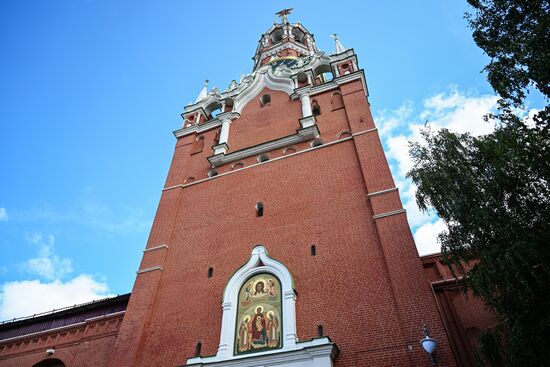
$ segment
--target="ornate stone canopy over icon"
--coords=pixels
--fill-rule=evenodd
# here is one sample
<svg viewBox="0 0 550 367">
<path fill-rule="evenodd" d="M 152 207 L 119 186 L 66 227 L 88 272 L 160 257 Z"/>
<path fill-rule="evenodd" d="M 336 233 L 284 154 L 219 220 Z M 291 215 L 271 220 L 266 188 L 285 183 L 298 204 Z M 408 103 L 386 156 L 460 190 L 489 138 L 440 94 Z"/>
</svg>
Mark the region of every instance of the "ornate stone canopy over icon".
<svg viewBox="0 0 550 367">
<path fill-rule="evenodd" d="M 190 358 L 186 365 L 197 366 L 220 366 L 220 361 L 225 366 L 243 367 L 272 365 L 281 358 L 282 352 L 288 366 L 315 366 L 322 361 L 322 366 L 330 366 L 337 352 L 335 345 L 327 337 L 301 342 L 297 339 L 295 307 L 296 297 L 292 277 L 285 265 L 269 257 L 264 246 L 258 245 L 253 248 L 251 256 L 247 263 L 238 269 L 229 280 L 224 292 L 222 326 L 219 348 L 216 356 Z M 315 361 L 311 358 L 315 353 Z M 256 361 L 251 363 L 252 358 Z"/>
</svg>

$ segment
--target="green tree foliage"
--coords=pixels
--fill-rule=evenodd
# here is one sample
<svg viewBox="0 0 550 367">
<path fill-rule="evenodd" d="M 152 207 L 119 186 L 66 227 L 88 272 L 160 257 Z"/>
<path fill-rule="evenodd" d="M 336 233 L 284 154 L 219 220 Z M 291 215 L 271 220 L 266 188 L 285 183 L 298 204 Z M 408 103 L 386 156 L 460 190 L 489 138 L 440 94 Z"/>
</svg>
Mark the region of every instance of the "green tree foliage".
<svg viewBox="0 0 550 367">
<path fill-rule="evenodd" d="M 535 129 L 502 126 L 493 133 L 479 138 L 443 130 L 435 134 L 425 130 L 425 144 L 414 144 L 410 150 L 415 164 L 409 175 L 418 186 L 416 198 L 421 209 L 434 208 L 447 224 L 448 230 L 438 235 L 445 261 L 453 266 L 459 274 L 464 275 L 464 284 L 491 309 L 502 323 L 495 332 L 504 342 L 500 350 L 484 344 L 487 360 L 493 360 L 506 356 L 510 366 L 541 366 L 549 364 L 545 355 L 548 349 L 550 338 L 550 167 L 548 159 L 550 151 L 549 141 Z M 475 264 L 471 270 L 464 274 L 463 263 Z M 495 336 L 483 338 L 494 345 Z"/>
<path fill-rule="evenodd" d="M 491 58 L 491 62 L 485 67 L 491 85 L 501 98 L 500 105 L 504 118 L 513 116 L 512 107 L 521 108 L 530 87 L 537 89 L 546 99 L 550 98 L 550 2 L 546 0 L 467 0 L 474 9 L 474 13 L 465 15 L 473 31 L 473 38 L 477 45 Z M 550 107 L 546 106 L 536 117 L 537 123 L 547 128 L 550 114 Z"/>
<path fill-rule="evenodd" d="M 547 102 L 550 95 L 550 25 L 549 21 L 550 7 L 548 1 L 532 0 L 468 0 L 475 12 L 467 16 L 476 42 L 492 59 L 486 69 L 489 81 L 499 96 L 499 113 L 487 116 L 488 121 L 496 126 L 494 133 L 479 137 L 442 130 L 433 133 L 428 127 L 423 133 L 425 142 L 412 144 L 410 151 L 414 164 L 408 175 L 418 187 L 416 198 L 421 210 L 433 209 L 446 222 L 448 229 L 439 235 L 444 260 L 463 278 L 464 289 L 469 289 L 493 311 L 499 322 L 497 326 L 483 335 L 480 348 L 486 363 L 495 366 L 550 366 L 550 359 L 546 356 L 550 348 L 550 170 L 549 105 L 544 106 L 538 114 L 536 127 L 528 126 L 515 113 L 523 106 L 528 90 L 534 88 L 540 91 Z M 472 266 L 468 271 L 462 265 L 466 263 Z"/>
</svg>

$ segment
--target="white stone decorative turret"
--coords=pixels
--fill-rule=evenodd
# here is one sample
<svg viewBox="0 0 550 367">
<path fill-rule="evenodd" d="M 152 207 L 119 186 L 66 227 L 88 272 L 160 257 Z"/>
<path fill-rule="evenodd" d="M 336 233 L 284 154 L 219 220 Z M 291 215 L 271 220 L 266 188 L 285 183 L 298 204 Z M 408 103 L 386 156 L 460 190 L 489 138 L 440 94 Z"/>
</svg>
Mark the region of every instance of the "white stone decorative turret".
<svg viewBox="0 0 550 367">
<path fill-rule="evenodd" d="M 342 44 L 339 39 L 338 35 L 335 32 L 334 34 L 330 36 L 335 40 L 335 54 L 339 54 L 344 52 L 347 50 Z"/>
<path fill-rule="evenodd" d="M 202 89 L 195 102 L 196 103 L 200 102 L 201 101 L 206 98 L 207 94 L 207 89 L 209 81 L 207 80 L 206 80 L 204 85 Z"/>
</svg>

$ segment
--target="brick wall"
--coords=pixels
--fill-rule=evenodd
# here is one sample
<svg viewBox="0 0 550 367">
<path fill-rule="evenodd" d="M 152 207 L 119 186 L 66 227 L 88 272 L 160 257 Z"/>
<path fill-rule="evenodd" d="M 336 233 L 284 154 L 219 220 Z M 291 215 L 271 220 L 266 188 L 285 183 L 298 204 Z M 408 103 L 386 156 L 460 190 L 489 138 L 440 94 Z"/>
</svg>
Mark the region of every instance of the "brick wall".
<svg viewBox="0 0 550 367">
<path fill-rule="evenodd" d="M 98 367 L 107 366 L 107 361 L 113 349 L 120 325 L 124 314 L 119 313 L 112 315 L 93 319 L 63 328 L 49 330 L 20 337 L 0 341 L 0 367 L 29 367 L 46 359 L 51 358 L 59 359 L 68 367 Z M 55 348 L 55 353 L 50 357 L 45 351 L 50 348 Z"/>
<path fill-rule="evenodd" d="M 228 278 L 247 260 L 254 245 L 263 244 L 271 256 L 287 266 L 294 278 L 297 295 L 296 308 L 298 338 L 304 340 L 315 337 L 317 325 L 322 324 L 325 332 L 341 349 L 335 366 L 429 366 L 430 362 L 418 342 L 422 335 L 422 325 L 426 321 L 439 344 L 437 353 L 442 365 L 453 366 L 454 360 L 433 296 L 424 274 L 404 213 L 377 219 L 373 215 L 402 208 L 395 191 L 372 198 L 368 193 L 393 188 L 394 184 L 360 82 L 354 82 L 342 87 L 343 107 L 331 108 L 333 90 L 314 97 L 322 109 L 317 121 L 325 145 L 312 150 L 307 142 L 293 147 L 298 154 L 285 156 L 282 149 L 270 153 L 271 160 L 258 166 L 253 156 L 243 162 L 244 168 L 234 170 L 228 165 L 219 168 L 220 173 L 227 173 L 196 184 L 182 186 L 187 178 L 204 179 L 210 167 L 206 158 L 211 155 L 217 133 L 215 129 L 204 133 L 206 142 L 201 153 L 190 154 L 194 136 L 179 138 L 166 185 L 174 187 L 163 192 L 147 247 L 152 248 L 166 243 L 168 247 L 158 264 L 163 269 L 138 274 L 111 366 L 179 366 L 194 354 L 196 342 L 202 342 L 202 355 L 215 355 L 219 341 L 222 293 Z M 294 133 L 301 115 L 300 101 L 291 100 L 282 92 L 269 91 L 272 104 L 263 108 L 255 99 L 248 104 L 240 118 L 231 123 L 228 143 L 232 151 Z M 152 251 L 145 253 L 141 270 L 154 264 Z M 264 202 L 264 217 L 256 217 L 255 204 Z M 356 136 L 338 140 L 343 130 L 350 130 Z M 317 256 L 310 256 L 311 244 L 316 244 Z M 214 268 L 212 279 L 207 277 L 208 267 Z"/>
</svg>

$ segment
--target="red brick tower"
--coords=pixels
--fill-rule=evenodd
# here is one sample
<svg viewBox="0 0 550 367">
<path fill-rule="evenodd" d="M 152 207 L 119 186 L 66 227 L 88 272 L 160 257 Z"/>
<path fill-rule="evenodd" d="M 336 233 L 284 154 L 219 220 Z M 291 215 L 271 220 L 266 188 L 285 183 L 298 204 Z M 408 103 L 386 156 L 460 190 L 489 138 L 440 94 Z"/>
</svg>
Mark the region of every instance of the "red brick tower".
<svg viewBox="0 0 550 367">
<path fill-rule="evenodd" d="M 335 35 L 336 53 L 330 54 L 317 50 L 312 33 L 299 23 L 292 24 L 287 21 L 288 10 L 279 13 L 282 19 L 261 36 L 254 58 L 254 72 L 234 82 L 224 91 L 204 88 L 196 102 L 185 107 L 183 127 L 174 133 L 177 139 L 174 156 L 143 258 L 109 365 L 114 367 L 133 366 L 431 366 L 431 361 L 419 344 L 425 322 L 438 343 L 435 355 L 440 366 L 455 366 L 454 358 L 418 254 L 370 111 L 366 81 L 353 49 L 346 50 Z"/>
</svg>

